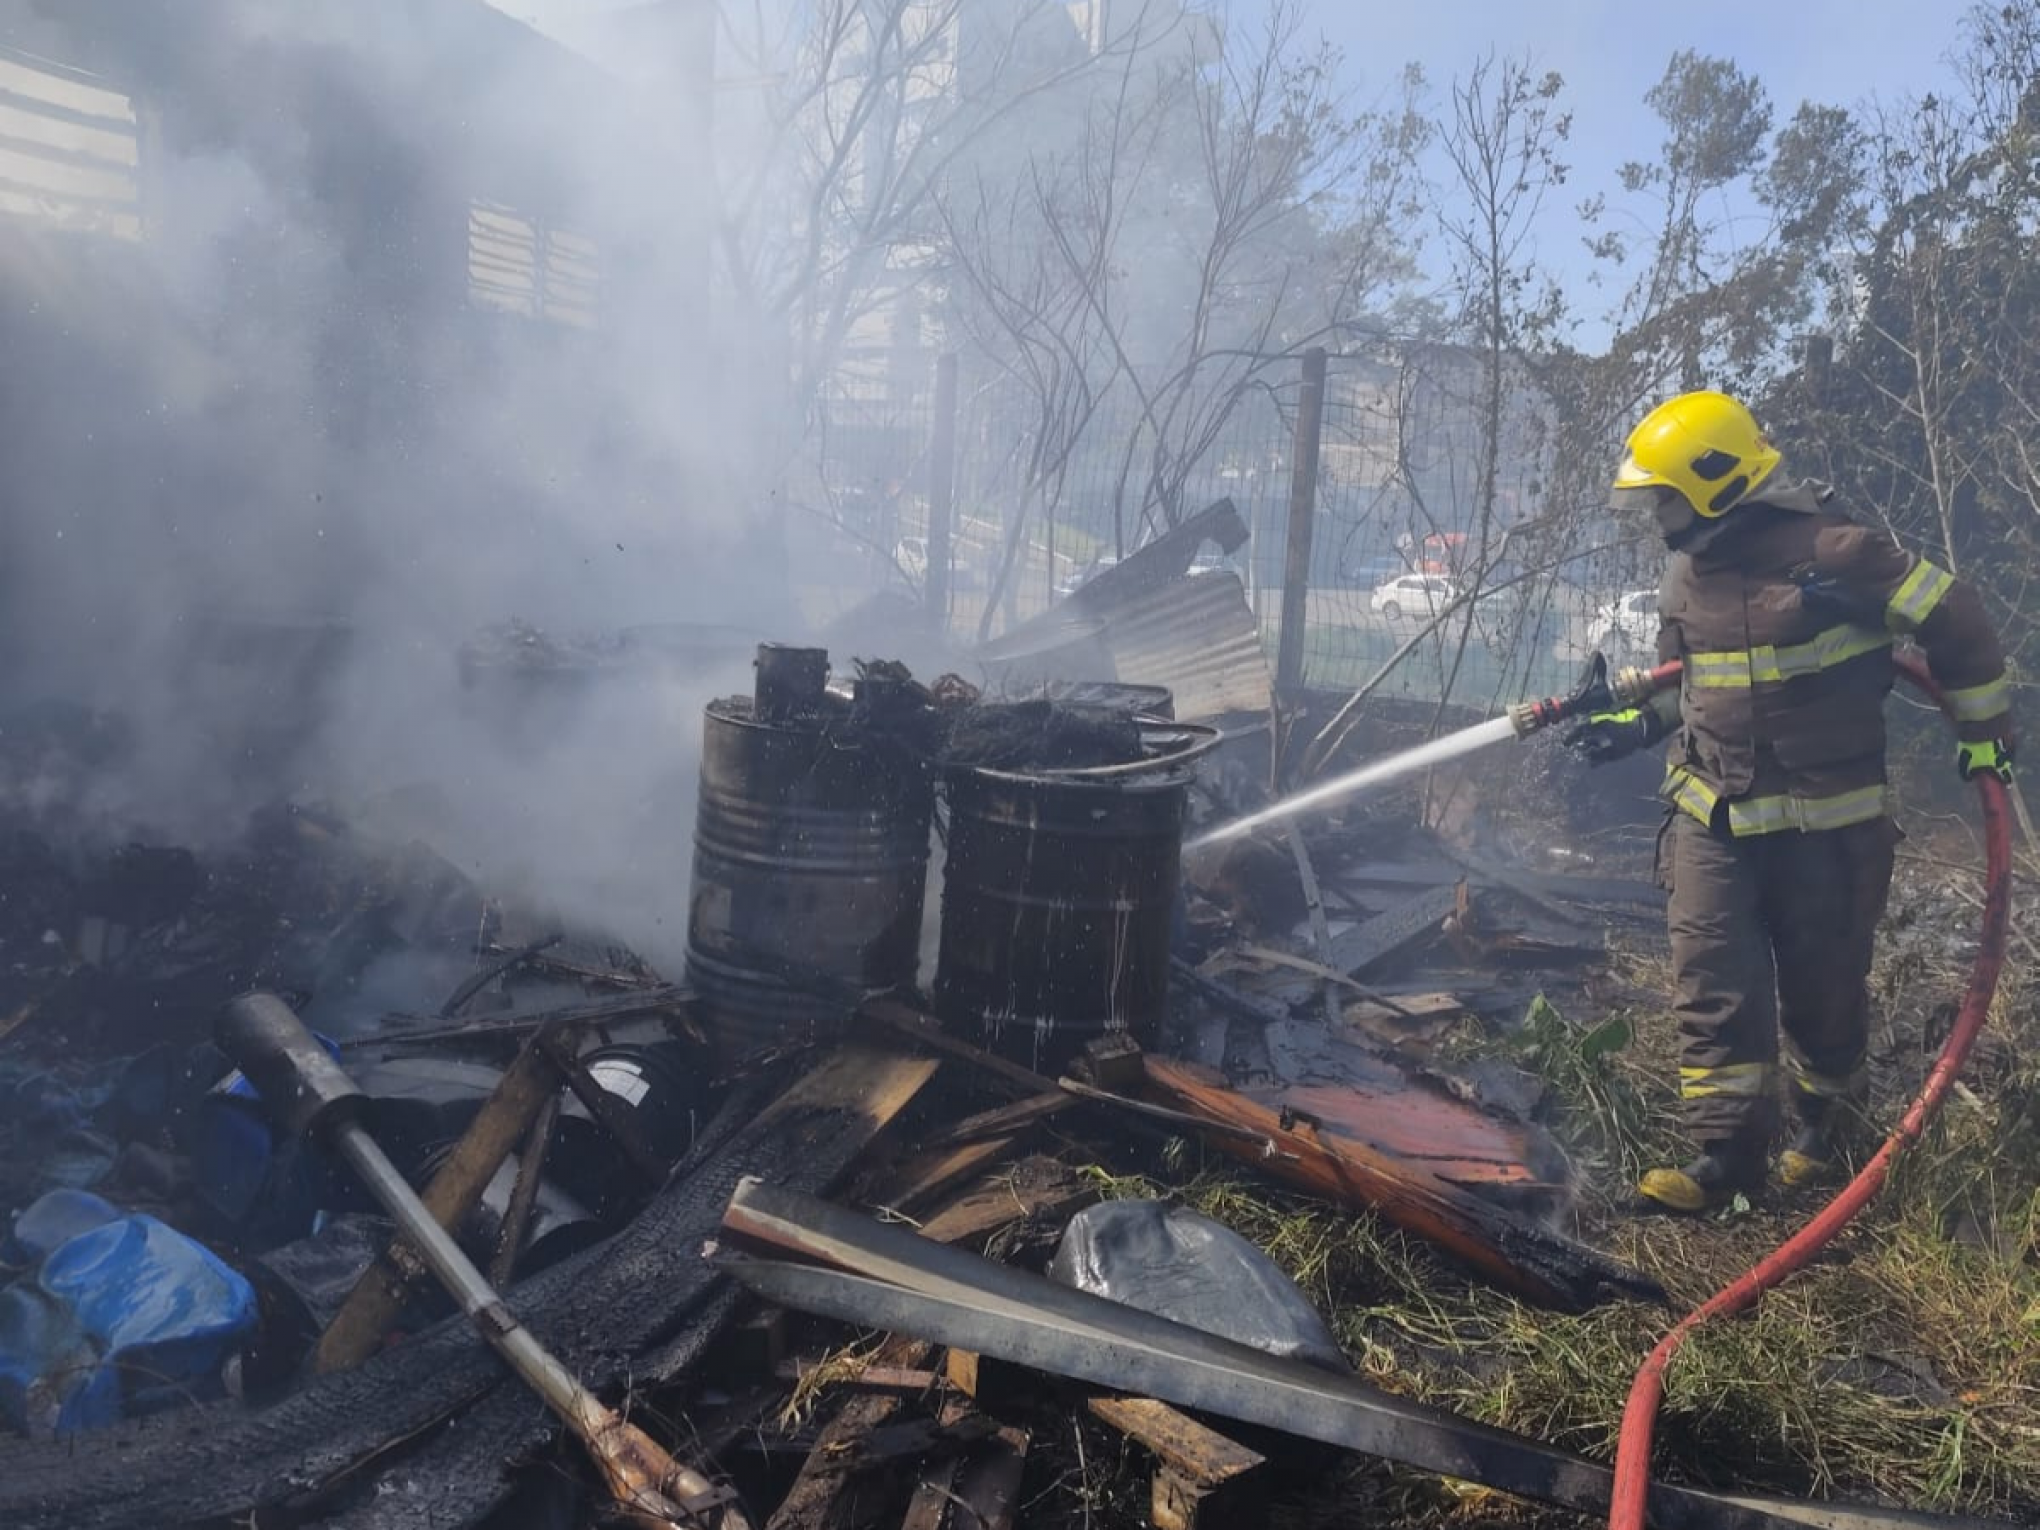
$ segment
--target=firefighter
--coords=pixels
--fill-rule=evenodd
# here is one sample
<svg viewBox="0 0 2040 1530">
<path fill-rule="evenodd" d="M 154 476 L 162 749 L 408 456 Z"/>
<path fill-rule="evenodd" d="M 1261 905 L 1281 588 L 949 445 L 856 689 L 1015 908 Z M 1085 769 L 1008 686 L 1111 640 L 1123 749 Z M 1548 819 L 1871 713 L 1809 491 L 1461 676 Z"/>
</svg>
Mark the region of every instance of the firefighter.
<svg viewBox="0 0 2040 1530">
<path fill-rule="evenodd" d="M 1865 1099 L 1869 1001 L 1866 982 L 1900 833 L 1889 811 L 1883 700 L 1894 684 L 1893 638 L 1917 641 L 1959 724 L 1957 768 L 1966 781 L 1985 769 L 2012 781 L 2013 736 L 2001 647 L 1973 589 L 1841 512 L 1825 485 L 1787 480 L 1780 457 L 1744 404 L 1715 391 L 1677 396 L 1650 412 L 1631 433 L 1611 491 L 1615 508 L 1647 510 L 1671 551 L 1661 589 L 1658 662 L 1683 661 L 1682 684 L 1643 707 L 1591 715 L 1564 742 L 1597 765 L 1670 738 L 1658 875 L 1668 891 L 1682 1103 L 1696 1157 L 1682 1168 L 1652 1168 L 1638 1186 L 1650 1208 L 1693 1214 L 1760 1187 L 1776 1126 L 1782 1026 L 1784 1086 L 1798 1125 L 1776 1168 L 1787 1187 L 1818 1181 L 1839 1165 L 1841 1136 Z"/>
</svg>

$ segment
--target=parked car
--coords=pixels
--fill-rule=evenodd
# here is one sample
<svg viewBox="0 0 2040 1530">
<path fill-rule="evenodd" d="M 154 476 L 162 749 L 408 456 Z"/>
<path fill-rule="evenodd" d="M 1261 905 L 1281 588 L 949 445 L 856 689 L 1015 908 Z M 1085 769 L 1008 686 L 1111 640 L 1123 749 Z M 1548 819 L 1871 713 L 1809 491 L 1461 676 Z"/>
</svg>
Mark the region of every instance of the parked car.
<svg viewBox="0 0 2040 1530">
<path fill-rule="evenodd" d="M 1660 622 L 1658 590 L 1652 589 L 1626 592 L 1600 607 L 1588 629 L 1589 646 L 1602 652 L 1615 662 L 1635 662 L 1655 655 Z"/>
<path fill-rule="evenodd" d="M 1463 592 L 1457 582 L 1444 575 L 1411 573 L 1389 580 L 1373 590 L 1370 604 L 1373 612 L 1392 621 L 1407 614 L 1420 617 L 1435 616 L 1459 600 Z"/>
<path fill-rule="evenodd" d="M 917 536 L 902 538 L 896 545 L 894 556 L 895 561 L 910 583 L 918 589 L 925 585 L 928 567 L 926 539 Z M 950 591 L 967 593 L 981 591 L 984 581 L 977 568 L 960 560 L 952 553 L 949 584 Z"/>
</svg>

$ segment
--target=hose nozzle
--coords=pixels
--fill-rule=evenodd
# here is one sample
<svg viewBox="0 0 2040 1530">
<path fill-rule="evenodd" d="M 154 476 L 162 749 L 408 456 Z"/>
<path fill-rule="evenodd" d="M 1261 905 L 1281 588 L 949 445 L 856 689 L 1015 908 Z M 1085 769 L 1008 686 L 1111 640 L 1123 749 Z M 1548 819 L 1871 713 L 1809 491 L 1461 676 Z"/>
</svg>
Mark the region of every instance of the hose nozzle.
<svg viewBox="0 0 2040 1530">
<path fill-rule="evenodd" d="M 1569 696 L 1519 702 L 1510 707 L 1507 713 L 1519 738 L 1591 713 L 1641 704 L 1658 691 L 1675 682 L 1681 670 L 1676 662 L 1653 669 L 1629 665 L 1611 673 L 1606 657 L 1598 651 L 1591 655 L 1578 686 Z"/>
</svg>

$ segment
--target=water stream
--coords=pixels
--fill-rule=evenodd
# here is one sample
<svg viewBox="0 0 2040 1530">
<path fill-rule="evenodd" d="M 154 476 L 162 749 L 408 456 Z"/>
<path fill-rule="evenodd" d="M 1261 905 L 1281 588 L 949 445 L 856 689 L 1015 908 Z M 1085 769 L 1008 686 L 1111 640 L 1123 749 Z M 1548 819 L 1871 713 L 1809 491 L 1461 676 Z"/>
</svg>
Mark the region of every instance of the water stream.
<svg viewBox="0 0 2040 1530">
<path fill-rule="evenodd" d="M 1283 798 L 1256 812 L 1211 829 L 1184 845 L 1187 851 L 1245 836 L 1266 824 L 1282 821 L 1334 804 L 1424 770 L 1517 737 L 1514 723 L 1505 714 L 1365 765 Z"/>
</svg>

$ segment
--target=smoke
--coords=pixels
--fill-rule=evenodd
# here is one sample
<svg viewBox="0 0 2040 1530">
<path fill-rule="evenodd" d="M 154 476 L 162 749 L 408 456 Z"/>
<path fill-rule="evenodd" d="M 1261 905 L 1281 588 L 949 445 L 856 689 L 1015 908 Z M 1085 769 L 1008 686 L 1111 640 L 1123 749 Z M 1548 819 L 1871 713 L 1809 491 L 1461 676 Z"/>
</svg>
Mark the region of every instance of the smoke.
<svg viewBox="0 0 2040 1530">
<path fill-rule="evenodd" d="M 709 696 L 744 687 L 749 642 L 800 633 L 764 443 L 788 438 L 764 332 L 708 289 L 710 171 L 651 102 L 482 4 L 462 0 L 329 6 L 234 0 L 8 0 L 0 6 L 0 59 L 41 58 L 91 71 L 132 99 L 139 128 L 145 235 L 65 231 L 0 217 L 0 485 L 0 703 L 65 698 L 120 715 L 131 730 L 120 768 L 77 786 L 98 818 L 193 842 L 232 834 L 265 793 L 319 796 L 431 844 L 491 886 L 555 901 L 566 918 L 607 927 L 674 965 L 684 918 L 698 713 Z M 633 641 L 582 650 L 579 677 L 541 685 L 499 664 L 461 669 L 462 646 L 511 617 L 553 634 L 638 632 Z M 502 269 L 501 241 L 530 227 L 554 235 L 551 301 L 571 318 L 585 266 L 599 265 L 596 327 L 492 307 L 528 292 L 532 272 Z M 487 210 L 479 265 L 491 295 L 472 292 L 471 210 Z"/>
</svg>

